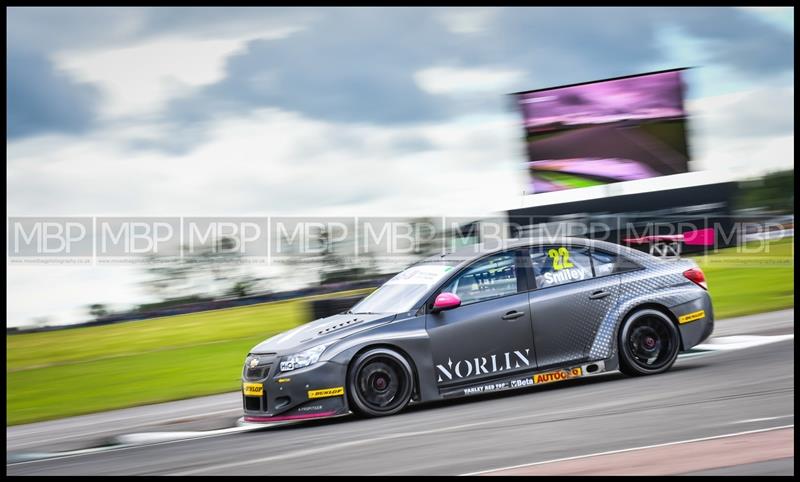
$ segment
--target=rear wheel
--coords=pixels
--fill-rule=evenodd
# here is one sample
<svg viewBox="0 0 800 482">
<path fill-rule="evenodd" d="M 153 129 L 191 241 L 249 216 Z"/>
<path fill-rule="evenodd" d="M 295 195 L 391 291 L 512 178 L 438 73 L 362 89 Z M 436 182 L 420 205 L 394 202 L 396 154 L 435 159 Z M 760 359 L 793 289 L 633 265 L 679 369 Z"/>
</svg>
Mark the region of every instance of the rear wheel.
<svg viewBox="0 0 800 482">
<path fill-rule="evenodd" d="M 372 349 L 358 356 L 351 366 L 348 383 L 348 394 L 354 408 L 359 412 L 368 416 L 378 416 L 389 415 L 399 412 L 407 405 L 410 400 L 413 389 L 413 377 L 410 366 L 403 356 L 389 349 Z"/>
<path fill-rule="evenodd" d="M 620 331 L 619 343 L 620 363 L 620 371 L 631 376 L 650 375 L 665 372 L 675 363 L 680 347 L 680 337 L 678 329 L 669 317 L 660 311 L 653 309 L 644 309 L 634 313 L 626 319 Z"/>
</svg>

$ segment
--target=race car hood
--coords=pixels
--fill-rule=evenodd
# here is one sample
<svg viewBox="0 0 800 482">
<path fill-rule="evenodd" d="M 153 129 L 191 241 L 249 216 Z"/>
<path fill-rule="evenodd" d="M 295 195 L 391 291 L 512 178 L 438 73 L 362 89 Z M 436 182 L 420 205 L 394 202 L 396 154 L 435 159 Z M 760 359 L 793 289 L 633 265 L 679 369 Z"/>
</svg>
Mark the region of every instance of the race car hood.
<svg viewBox="0 0 800 482">
<path fill-rule="evenodd" d="M 382 313 L 383 314 L 339 314 L 319 319 L 272 337 L 254 347 L 250 352 L 255 354 L 276 353 L 280 355 L 293 353 L 322 344 L 350 336 L 373 327 L 393 320 L 398 315 Z"/>
</svg>

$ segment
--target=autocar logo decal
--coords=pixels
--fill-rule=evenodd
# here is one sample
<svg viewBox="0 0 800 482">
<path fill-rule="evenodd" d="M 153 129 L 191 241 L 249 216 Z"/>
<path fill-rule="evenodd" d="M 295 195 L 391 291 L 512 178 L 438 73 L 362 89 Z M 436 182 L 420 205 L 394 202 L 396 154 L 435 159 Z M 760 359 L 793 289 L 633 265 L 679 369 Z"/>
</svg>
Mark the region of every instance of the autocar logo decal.
<svg viewBox="0 0 800 482">
<path fill-rule="evenodd" d="M 540 373 L 533 376 L 534 383 L 539 384 L 565 380 L 571 378 L 581 377 L 583 373 L 581 367 L 576 367 L 568 370 L 559 370 L 548 372 Z"/>
<path fill-rule="evenodd" d="M 605 372 L 605 365 L 604 361 L 599 361 L 576 367 L 559 370 L 552 370 L 524 377 L 498 381 L 442 393 L 444 398 L 473 395 L 483 393 L 506 390 L 522 388 L 544 383 L 555 382 L 580 377 L 584 377 L 596 375 Z"/>
<path fill-rule="evenodd" d="M 250 360 L 249 364 L 250 368 L 254 368 L 258 366 L 259 360 L 256 358 L 254 358 Z"/>
<path fill-rule="evenodd" d="M 449 357 L 446 364 L 437 364 L 436 368 L 438 375 L 437 383 L 441 383 L 447 380 L 460 379 L 475 375 L 494 373 L 523 367 L 530 366 L 529 354 L 530 349 L 527 348 L 522 351 L 517 350 L 510 352 L 506 352 L 500 356 L 494 354 L 489 357 L 476 357 L 472 359 L 465 359 L 454 362 Z"/>
</svg>

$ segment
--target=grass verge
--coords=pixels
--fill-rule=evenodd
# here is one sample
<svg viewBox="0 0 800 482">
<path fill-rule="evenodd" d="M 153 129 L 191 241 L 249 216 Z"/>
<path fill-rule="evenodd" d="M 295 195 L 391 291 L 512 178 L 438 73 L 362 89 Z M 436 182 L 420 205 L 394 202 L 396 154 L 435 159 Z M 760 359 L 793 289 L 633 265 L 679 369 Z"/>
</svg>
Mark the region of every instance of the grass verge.
<svg viewBox="0 0 800 482">
<path fill-rule="evenodd" d="M 93 327 L 7 336 L 7 426 L 113 409 L 231 391 L 238 389 L 242 363 L 248 350 L 264 339 L 308 321 L 311 317 L 308 301 L 317 297 L 344 296 L 368 293 L 369 289 L 298 299 Z"/>
<path fill-rule="evenodd" d="M 793 237 L 785 239 L 763 244 L 758 242 L 750 243 L 741 247 L 722 250 L 714 254 L 694 258 L 702 268 L 706 276 L 712 298 L 716 319 L 759 313 L 794 307 L 794 280 Z"/>
</svg>

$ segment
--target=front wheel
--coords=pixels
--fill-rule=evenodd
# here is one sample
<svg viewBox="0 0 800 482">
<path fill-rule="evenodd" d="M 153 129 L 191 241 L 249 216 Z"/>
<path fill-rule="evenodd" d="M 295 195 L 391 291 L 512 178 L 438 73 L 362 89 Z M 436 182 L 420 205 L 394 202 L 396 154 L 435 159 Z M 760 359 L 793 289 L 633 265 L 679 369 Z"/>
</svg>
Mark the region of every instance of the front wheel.
<svg viewBox="0 0 800 482">
<path fill-rule="evenodd" d="M 675 363 L 680 347 L 680 337 L 678 329 L 669 317 L 660 311 L 652 309 L 644 309 L 634 313 L 626 319 L 620 331 L 619 342 L 620 364 L 620 371 L 631 376 L 651 375 L 661 373 L 668 370 Z"/>
<path fill-rule="evenodd" d="M 392 350 L 379 348 L 370 350 L 358 356 L 351 366 L 348 381 L 348 395 L 357 411 L 368 416 L 381 416 L 394 414 L 400 411 L 409 403 L 413 389 L 413 376 L 409 365 L 405 358 Z"/>
</svg>

